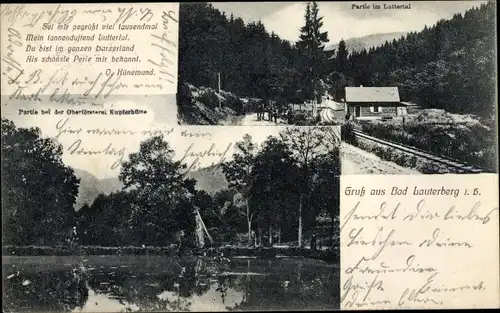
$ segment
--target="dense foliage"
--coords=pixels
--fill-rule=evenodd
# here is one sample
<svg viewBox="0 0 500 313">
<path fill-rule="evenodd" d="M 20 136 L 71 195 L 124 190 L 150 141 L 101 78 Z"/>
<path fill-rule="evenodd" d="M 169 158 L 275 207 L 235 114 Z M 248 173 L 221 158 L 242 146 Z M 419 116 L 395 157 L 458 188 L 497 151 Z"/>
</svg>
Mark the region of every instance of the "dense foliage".
<svg viewBox="0 0 500 313">
<path fill-rule="evenodd" d="M 2 151 L 1 149 L 2 209 L 3 239 L 5 244 L 27 245 L 32 244 L 54 244 L 63 243 L 70 228 L 74 225 L 75 213 L 73 208 L 78 192 L 79 181 L 76 177 L 73 170 L 62 163 L 62 146 L 49 138 L 42 138 L 39 128 L 18 128 L 10 120 L 2 119 L 1 132 Z"/>
<path fill-rule="evenodd" d="M 245 24 L 241 18 L 228 17 L 208 3 L 180 4 L 179 65 L 179 85 L 181 89 L 184 83 L 207 87 L 218 88 L 218 72 L 221 79 L 221 89 L 232 92 L 240 96 L 264 99 L 276 99 L 285 98 L 290 101 L 301 101 L 312 98 L 329 70 L 325 65 L 333 52 L 324 51 L 324 43 L 328 42 L 327 33 L 321 31 L 322 19 L 319 15 L 317 4 L 308 5 L 305 25 L 301 30 L 301 39 L 295 46 L 273 33 L 268 33 L 261 21 Z M 179 89 L 179 95 L 185 92 Z"/>
<path fill-rule="evenodd" d="M 247 223 L 248 239 L 251 239 L 252 229 L 260 237 L 266 229 L 267 245 L 281 240 L 281 236 L 298 241 L 300 247 L 303 243 L 303 231 L 311 229 L 316 226 L 317 217 L 321 215 L 329 216 L 332 223 L 337 218 L 339 206 L 338 197 L 340 166 L 338 145 L 340 139 L 333 129 L 328 127 L 306 128 L 295 127 L 283 130 L 278 137 L 269 137 L 263 144 L 259 151 L 255 151 L 255 145 L 249 135 L 245 136 L 243 140 L 237 144 L 238 149 L 233 156 L 233 160 L 224 164 L 224 172 L 231 186 L 235 187 L 243 198 L 242 213 L 246 218 Z"/>
<path fill-rule="evenodd" d="M 174 152 L 162 136 L 156 136 L 143 141 L 138 152 L 130 154 L 128 160 L 123 163 L 119 177 L 124 185 L 124 190 L 107 195 L 99 195 L 89 207 L 82 208 L 79 212 L 78 224 L 80 232 L 80 244 L 92 245 L 118 246 L 123 245 L 156 245 L 161 246 L 176 243 L 182 230 L 186 233 L 188 243 L 194 243 L 195 215 L 195 209 L 201 196 L 194 188 L 195 180 L 185 178 L 186 164 L 173 160 Z"/>
</svg>

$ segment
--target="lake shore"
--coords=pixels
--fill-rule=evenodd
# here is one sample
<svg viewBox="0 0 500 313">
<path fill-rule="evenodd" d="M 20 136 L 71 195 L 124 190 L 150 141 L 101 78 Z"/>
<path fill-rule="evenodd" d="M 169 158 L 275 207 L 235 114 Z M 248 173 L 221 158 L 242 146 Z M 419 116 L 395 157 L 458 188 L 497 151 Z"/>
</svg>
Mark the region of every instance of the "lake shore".
<svg viewBox="0 0 500 313">
<path fill-rule="evenodd" d="M 225 257 L 238 257 L 243 258 L 247 257 L 254 258 L 272 258 L 295 257 L 302 257 L 321 260 L 331 263 L 339 264 L 339 249 L 318 250 L 314 251 L 307 248 L 302 248 L 290 246 L 256 247 L 232 246 L 213 247 L 200 249 L 187 249 L 178 253 L 176 246 L 152 247 L 133 247 L 135 246 L 119 247 L 83 246 L 72 248 L 65 246 L 3 246 L 2 251 L 2 256 L 58 256 L 81 255 L 163 255 L 167 256 L 180 255 L 220 256 L 221 252 Z"/>
</svg>

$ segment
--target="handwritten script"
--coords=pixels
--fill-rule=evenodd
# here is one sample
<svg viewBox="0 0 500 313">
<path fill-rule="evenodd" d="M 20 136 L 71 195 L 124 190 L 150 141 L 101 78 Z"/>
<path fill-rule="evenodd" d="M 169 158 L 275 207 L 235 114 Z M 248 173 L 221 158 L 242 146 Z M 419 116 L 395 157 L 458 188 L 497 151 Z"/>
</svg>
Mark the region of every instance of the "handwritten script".
<svg viewBox="0 0 500 313">
<path fill-rule="evenodd" d="M 110 170 L 119 170 L 121 163 L 127 159 L 129 154 L 135 152 L 138 148 L 139 143 L 151 137 L 161 136 L 170 143 L 176 154 L 175 158 L 186 165 L 186 173 L 206 168 L 215 171 L 219 170 L 224 162 L 229 160 L 234 150 L 234 142 L 229 141 L 224 143 L 218 142 L 208 128 L 183 128 L 164 125 L 143 125 L 139 123 L 134 127 L 124 124 L 120 126 L 104 126 L 98 123 L 88 124 L 86 119 L 62 117 L 53 125 L 50 136 L 63 144 L 66 154 L 90 162 L 90 158 L 98 158 L 100 164 Z"/>
<path fill-rule="evenodd" d="M 346 175 L 341 178 L 341 309 L 393 309 L 498 307 L 499 296 L 498 183 L 498 176 L 491 174 L 477 175 L 415 175 L 382 176 Z"/>
<path fill-rule="evenodd" d="M 0 12 L 2 34 L 1 39 L 2 95 L 8 96 L 9 102 L 19 101 L 28 102 L 49 102 L 69 106 L 79 106 L 88 103 L 102 104 L 111 95 L 176 94 L 177 80 L 178 4 L 173 3 L 163 4 L 86 4 L 82 5 L 66 4 L 3 4 Z"/>
</svg>

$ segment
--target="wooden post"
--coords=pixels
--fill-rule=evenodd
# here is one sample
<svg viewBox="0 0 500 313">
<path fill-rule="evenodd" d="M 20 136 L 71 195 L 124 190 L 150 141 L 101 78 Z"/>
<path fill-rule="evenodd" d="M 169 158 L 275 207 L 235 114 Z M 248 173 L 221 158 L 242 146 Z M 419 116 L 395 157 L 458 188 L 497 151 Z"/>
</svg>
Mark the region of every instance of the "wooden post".
<svg viewBox="0 0 500 313">
<path fill-rule="evenodd" d="M 196 209 L 197 216 L 200 221 L 201 225 L 207 236 L 211 244 L 213 244 L 213 240 L 208 232 L 208 231 L 202 219 L 198 209 Z"/>
<path fill-rule="evenodd" d="M 278 230 L 278 244 L 281 245 L 281 225 Z"/>
<path fill-rule="evenodd" d="M 217 73 L 218 77 L 218 88 L 219 98 L 218 96 L 219 104 L 219 108 L 221 108 L 221 85 L 220 72 Z"/>
<path fill-rule="evenodd" d="M 203 248 L 205 246 L 204 233 L 203 227 L 202 225 L 202 221 L 199 217 L 198 212 L 198 210 L 196 210 L 196 234 L 198 242 L 197 243 L 199 248 Z"/>
<path fill-rule="evenodd" d="M 271 247 L 272 245 L 272 238 L 273 240 L 272 235 L 272 227 L 270 223 L 269 225 L 269 235 L 268 242 Z"/>
</svg>

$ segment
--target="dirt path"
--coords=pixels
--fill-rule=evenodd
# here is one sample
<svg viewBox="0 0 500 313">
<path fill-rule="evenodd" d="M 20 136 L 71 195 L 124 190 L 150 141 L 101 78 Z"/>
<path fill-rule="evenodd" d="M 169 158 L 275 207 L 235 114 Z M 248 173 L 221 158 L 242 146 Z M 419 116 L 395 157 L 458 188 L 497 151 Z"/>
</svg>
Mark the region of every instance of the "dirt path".
<svg viewBox="0 0 500 313">
<path fill-rule="evenodd" d="M 422 174 L 414 169 L 402 167 L 393 162 L 385 161 L 373 154 L 343 142 L 341 148 L 342 174 Z"/>
<path fill-rule="evenodd" d="M 278 123 L 273 122 L 266 120 L 258 121 L 257 117 L 257 113 L 252 113 L 243 117 L 238 123 L 238 125 L 243 126 L 273 126 L 286 125 L 285 121 L 279 118 L 278 119 Z M 267 114 L 265 116 L 267 119 Z"/>
</svg>

